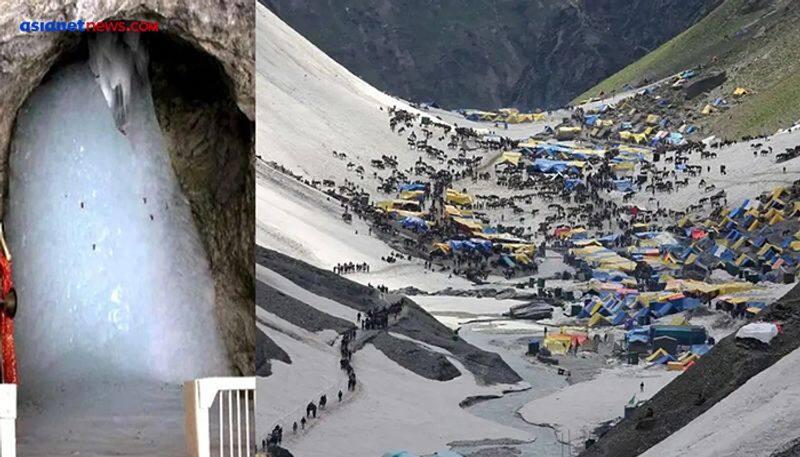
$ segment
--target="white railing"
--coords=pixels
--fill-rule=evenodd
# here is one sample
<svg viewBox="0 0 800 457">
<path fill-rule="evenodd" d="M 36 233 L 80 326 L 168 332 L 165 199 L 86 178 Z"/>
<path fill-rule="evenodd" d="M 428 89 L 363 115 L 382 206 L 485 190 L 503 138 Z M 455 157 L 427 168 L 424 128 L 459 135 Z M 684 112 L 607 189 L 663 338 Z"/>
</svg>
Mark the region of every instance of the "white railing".
<svg viewBox="0 0 800 457">
<path fill-rule="evenodd" d="M 0 384 L 0 457 L 16 457 L 16 443 L 15 424 L 17 413 L 17 384 Z"/>
<path fill-rule="evenodd" d="M 192 380 L 184 383 L 184 395 L 187 453 L 188 457 L 210 457 L 215 449 L 214 455 L 233 457 L 249 457 L 254 454 L 255 442 L 252 410 L 255 406 L 255 377 L 216 377 Z M 218 426 L 218 441 L 212 448 L 211 437 L 211 426 Z M 218 421 L 211 422 L 210 417 L 213 412 L 218 412 Z M 212 408 L 216 402 L 218 408 Z"/>
</svg>

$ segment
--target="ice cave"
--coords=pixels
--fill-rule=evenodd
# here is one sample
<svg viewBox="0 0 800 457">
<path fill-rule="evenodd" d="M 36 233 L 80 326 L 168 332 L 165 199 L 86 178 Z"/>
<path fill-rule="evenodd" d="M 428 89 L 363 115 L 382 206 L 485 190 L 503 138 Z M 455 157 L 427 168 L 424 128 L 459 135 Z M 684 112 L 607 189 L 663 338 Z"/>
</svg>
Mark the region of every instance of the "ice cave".
<svg viewBox="0 0 800 457">
<path fill-rule="evenodd" d="M 26 100 L 16 115 L 9 152 L 3 226 L 13 257 L 15 282 L 19 303 L 15 333 L 19 371 L 20 449 L 28 455 L 51 455 L 53 440 L 64 441 L 63 452 L 81 452 L 91 439 L 93 451 L 118 452 L 146 455 L 154 451 L 182 454 L 183 415 L 180 388 L 182 381 L 205 376 L 233 375 L 248 371 L 247 312 L 252 312 L 252 299 L 247 297 L 248 272 L 238 266 L 252 242 L 251 226 L 237 218 L 248 218 L 247 159 L 252 147 L 252 123 L 239 111 L 223 83 L 208 81 L 223 76 L 217 62 L 173 36 L 141 37 L 135 34 L 99 34 L 83 38 L 60 57 Z M 188 77 L 186 72 L 203 65 L 180 61 L 202 58 L 209 71 Z"/>
</svg>

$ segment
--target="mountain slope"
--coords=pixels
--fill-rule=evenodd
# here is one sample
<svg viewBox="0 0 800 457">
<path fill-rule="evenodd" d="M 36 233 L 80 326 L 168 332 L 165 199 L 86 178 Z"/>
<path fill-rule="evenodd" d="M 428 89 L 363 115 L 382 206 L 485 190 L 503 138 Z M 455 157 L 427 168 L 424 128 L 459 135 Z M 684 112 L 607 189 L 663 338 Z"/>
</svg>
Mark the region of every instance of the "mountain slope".
<svg viewBox="0 0 800 457">
<path fill-rule="evenodd" d="M 433 100 L 448 108 L 474 107 L 489 108 L 512 105 L 524 108 L 561 106 L 576 94 L 657 46 L 703 17 L 720 0 L 630 0 L 574 1 L 548 0 L 533 2 L 514 0 L 480 0 L 466 4 L 457 0 L 349 1 L 261 0 L 273 11 L 327 54 L 376 87 L 402 98 L 422 101 Z"/>
<path fill-rule="evenodd" d="M 729 138 L 770 133 L 789 125 L 800 117 L 800 68 L 800 30 L 796 25 L 800 17 L 800 3 L 789 0 L 725 0 L 721 5 L 696 24 L 639 60 L 611 76 L 573 100 L 577 101 L 603 93 L 611 93 L 622 90 L 629 85 L 636 86 L 647 80 L 651 81 L 671 75 L 688 68 L 704 67 L 706 71 L 726 70 L 728 77 L 722 91 L 712 93 L 711 97 L 730 97 L 731 90 L 740 85 L 749 89 L 754 93 L 734 105 L 721 116 L 716 116 L 708 122 L 709 130 L 720 136 Z"/>
<path fill-rule="evenodd" d="M 399 317 L 390 319 L 388 331 L 362 330 L 351 361 L 359 380 L 359 389 L 351 393 L 346 386 L 346 377 L 339 367 L 339 332 L 353 327 L 357 314 L 389 304 L 375 290 L 276 252 L 257 247 L 257 298 L 256 319 L 259 336 L 272 342 L 262 350 L 262 377 L 258 378 L 257 434 L 260 440 L 278 423 L 288 432 L 292 423 L 303 416 L 305 405 L 325 393 L 333 405 L 320 414 L 320 421 L 310 421 L 309 430 L 288 437 L 285 447 L 297 455 L 307 456 L 348 455 L 379 455 L 389 449 L 403 447 L 419 452 L 432 452 L 445 447 L 449 441 L 480 437 L 521 439 L 525 437 L 517 430 L 504 427 L 474 416 L 458 405 L 468 397 L 499 394 L 521 380 L 498 355 L 481 350 L 460 339 L 453 340 L 451 331 L 408 299 L 402 299 L 403 311 Z M 369 426 L 370 435 L 354 441 L 348 432 Z M 346 393 L 342 404 L 334 403 L 338 389 Z"/>
</svg>

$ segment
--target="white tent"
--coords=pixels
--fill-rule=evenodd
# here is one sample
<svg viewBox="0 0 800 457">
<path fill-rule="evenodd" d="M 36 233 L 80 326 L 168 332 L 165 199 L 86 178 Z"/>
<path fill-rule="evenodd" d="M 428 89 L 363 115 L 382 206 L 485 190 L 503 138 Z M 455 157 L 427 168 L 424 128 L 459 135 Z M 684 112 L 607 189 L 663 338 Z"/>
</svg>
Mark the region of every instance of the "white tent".
<svg viewBox="0 0 800 457">
<path fill-rule="evenodd" d="M 736 334 L 736 338 L 751 338 L 756 339 L 764 343 L 769 344 L 772 339 L 779 333 L 779 328 L 776 324 L 770 323 L 750 323 L 740 328 Z"/>
</svg>

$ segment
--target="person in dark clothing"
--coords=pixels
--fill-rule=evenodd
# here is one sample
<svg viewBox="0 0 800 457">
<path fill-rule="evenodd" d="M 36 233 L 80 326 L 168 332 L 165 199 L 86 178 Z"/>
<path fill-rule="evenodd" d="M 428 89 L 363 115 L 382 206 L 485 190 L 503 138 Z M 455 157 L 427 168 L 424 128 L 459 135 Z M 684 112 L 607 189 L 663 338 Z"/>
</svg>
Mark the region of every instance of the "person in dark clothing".
<svg viewBox="0 0 800 457">
<path fill-rule="evenodd" d="M 298 425 L 297 421 L 294 421 L 292 429 L 293 429 L 293 433 L 296 434 L 298 429 Z"/>
<path fill-rule="evenodd" d="M 340 402 L 342 401 L 343 393 L 341 390 L 339 390 L 337 395 L 338 397 L 338 401 Z"/>
<path fill-rule="evenodd" d="M 640 392 L 644 392 L 644 383 L 643 380 L 640 384 Z"/>
<path fill-rule="evenodd" d="M 304 429 L 305 429 L 306 422 L 307 422 L 305 417 L 302 417 L 300 422 L 301 424 L 301 428 Z"/>
</svg>

